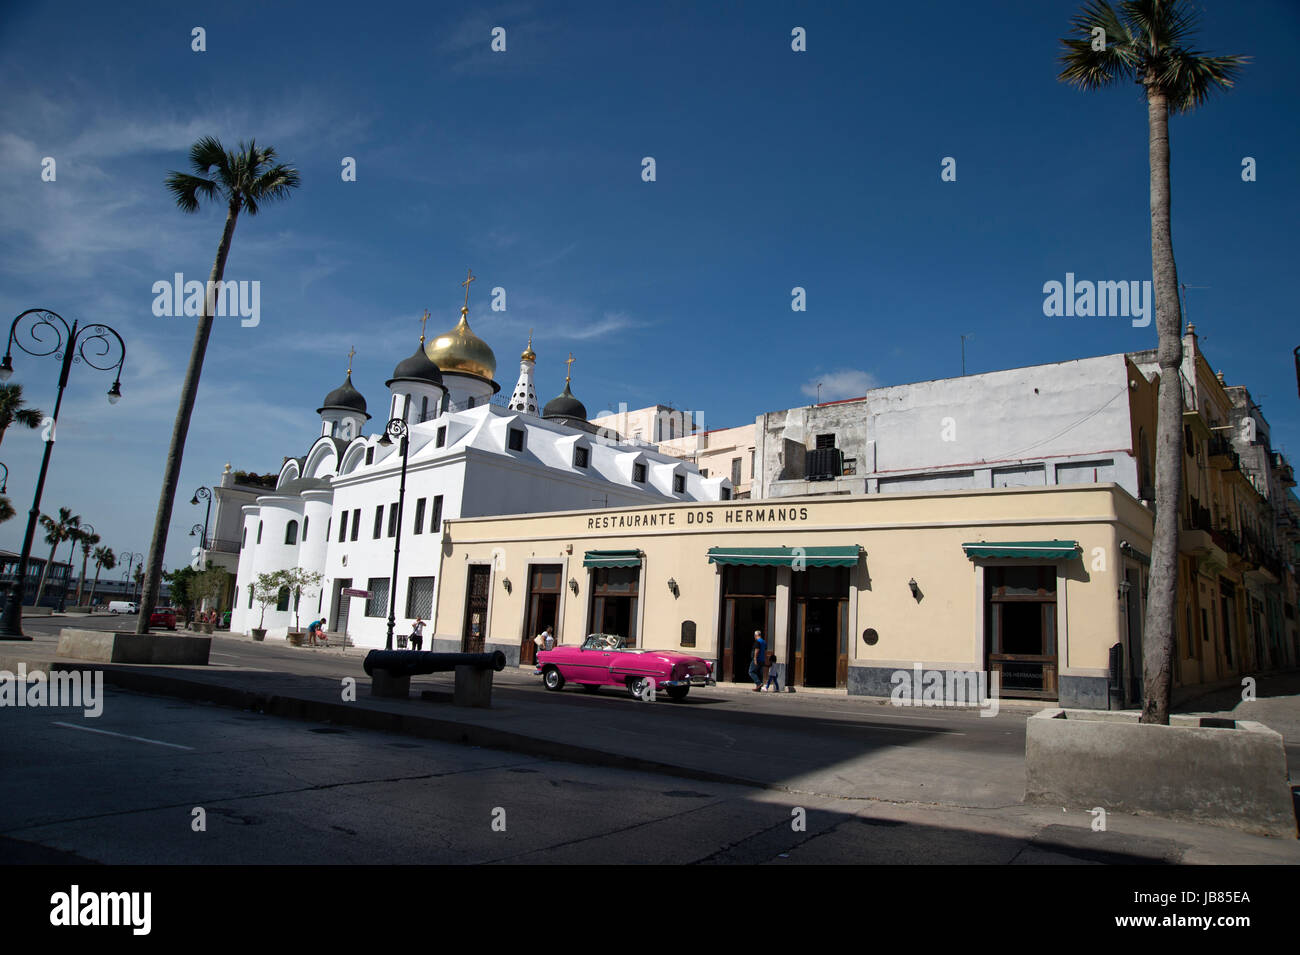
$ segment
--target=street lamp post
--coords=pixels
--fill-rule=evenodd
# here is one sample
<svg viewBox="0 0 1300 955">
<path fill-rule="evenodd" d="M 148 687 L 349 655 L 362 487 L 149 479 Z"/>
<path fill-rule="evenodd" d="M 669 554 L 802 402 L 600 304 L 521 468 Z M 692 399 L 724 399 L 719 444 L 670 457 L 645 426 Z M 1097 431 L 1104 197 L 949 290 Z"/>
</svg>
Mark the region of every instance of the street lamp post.
<svg viewBox="0 0 1300 955">
<path fill-rule="evenodd" d="M 197 505 L 200 499 L 207 501 L 207 507 L 205 513 L 205 519 L 202 526 L 203 530 L 203 539 L 201 545 L 201 550 L 206 548 L 206 543 L 208 535 L 208 531 L 212 493 L 210 488 L 206 486 L 201 486 L 195 493 L 191 500 L 191 505 Z"/>
<path fill-rule="evenodd" d="M 70 585 L 72 569 L 75 564 L 75 551 L 82 535 L 87 536 L 96 533 L 93 525 L 83 522 L 76 529 L 76 533 L 70 536 L 69 572 L 59 602 L 59 612 L 64 612 L 66 605 L 66 598 Z"/>
<path fill-rule="evenodd" d="M 128 562 L 128 566 L 125 573 L 127 592 L 134 601 L 135 597 L 135 592 L 136 586 L 132 579 L 132 572 L 136 560 L 139 560 L 142 564 L 145 554 L 137 552 L 127 552 L 120 557 Z"/>
<path fill-rule="evenodd" d="M 0 482 L 0 494 L 6 493 L 7 489 L 8 467 L 4 464 L 0 462 L 0 469 L 3 469 L 3 478 Z"/>
<path fill-rule="evenodd" d="M 53 446 L 62 399 L 73 364 L 83 362 L 91 368 L 115 371 L 115 379 L 107 394 L 111 404 L 121 398 L 120 377 L 125 358 L 125 345 L 120 335 L 108 325 L 95 323 L 81 326 L 75 320 L 70 327 L 64 318 L 47 309 L 35 308 L 20 313 L 11 325 L 6 352 L 0 365 L 0 381 L 7 381 L 13 373 L 12 349 L 15 344 L 23 351 L 35 357 L 54 355 L 61 363 L 55 407 L 44 436 L 45 447 L 14 582 L 9 585 L 9 591 L 0 623 L 0 640 L 30 640 L 22 633 L 21 608 L 27 566 L 39 517 L 41 501 Z M 113 354 L 118 354 L 116 361 L 110 360 Z"/>
<path fill-rule="evenodd" d="M 382 446 L 391 446 L 393 437 L 401 440 L 399 447 L 402 461 L 399 485 L 399 495 L 393 559 L 393 570 L 390 585 L 390 610 L 387 627 L 386 650 L 393 650 L 393 635 L 395 624 L 395 607 L 404 503 L 404 493 L 409 451 L 409 427 L 403 418 L 395 417 L 388 421 L 384 434 L 378 443 Z"/>
</svg>

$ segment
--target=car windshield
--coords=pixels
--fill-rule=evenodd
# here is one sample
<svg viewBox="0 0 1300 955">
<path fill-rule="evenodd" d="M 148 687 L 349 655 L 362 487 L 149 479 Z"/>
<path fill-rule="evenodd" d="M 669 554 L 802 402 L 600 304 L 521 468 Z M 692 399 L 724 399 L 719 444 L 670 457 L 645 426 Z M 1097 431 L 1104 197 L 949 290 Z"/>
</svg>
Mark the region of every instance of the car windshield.
<svg viewBox="0 0 1300 955">
<path fill-rule="evenodd" d="M 583 648 L 593 650 L 619 650 L 624 649 L 625 643 L 623 636 L 608 634 L 590 634 L 584 643 Z"/>
</svg>

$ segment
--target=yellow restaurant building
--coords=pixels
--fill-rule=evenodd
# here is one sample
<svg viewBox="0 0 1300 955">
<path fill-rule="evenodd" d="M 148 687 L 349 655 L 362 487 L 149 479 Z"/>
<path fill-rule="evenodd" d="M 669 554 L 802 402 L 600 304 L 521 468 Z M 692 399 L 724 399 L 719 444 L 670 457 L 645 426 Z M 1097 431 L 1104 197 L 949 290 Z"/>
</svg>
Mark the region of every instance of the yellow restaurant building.
<svg viewBox="0 0 1300 955">
<path fill-rule="evenodd" d="M 981 490 L 746 500 L 450 520 L 446 522 L 432 650 L 502 650 L 513 665 L 534 662 L 534 636 L 550 624 L 562 644 L 577 645 L 590 632 L 619 633 L 633 647 L 680 650 L 714 661 L 719 681 L 746 681 L 754 630 L 762 631 L 777 659 L 782 687 L 841 687 L 851 694 L 888 697 L 896 670 L 1000 673 L 1002 696 L 1057 700 L 1070 707 L 1117 708 L 1133 704 L 1140 682 L 1141 630 L 1152 527 L 1151 513 L 1119 486 L 1107 483 Z M 1112 647 L 1117 645 L 1122 674 L 1111 691 Z"/>
</svg>

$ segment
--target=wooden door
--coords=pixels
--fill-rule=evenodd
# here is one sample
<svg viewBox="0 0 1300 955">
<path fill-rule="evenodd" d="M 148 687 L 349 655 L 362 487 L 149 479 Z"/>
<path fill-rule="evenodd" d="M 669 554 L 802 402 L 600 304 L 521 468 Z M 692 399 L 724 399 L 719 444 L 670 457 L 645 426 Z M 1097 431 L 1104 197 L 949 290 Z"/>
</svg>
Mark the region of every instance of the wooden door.
<svg viewBox="0 0 1300 955">
<path fill-rule="evenodd" d="M 487 609 L 491 567 L 487 565 L 470 565 L 467 583 L 465 619 L 462 640 L 462 652 L 479 653 L 484 652 L 487 624 Z"/>
<path fill-rule="evenodd" d="M 726 598 L 724 602 L 723 617 L 723 635 L 720 665 L 718 671 L 720 678 L 730 681 L 734 680 L 733 668 L 734 664 L 735 598 Z"/>
<path fill-rule="evenodd" d="M 806 601 L 799 600 L 795 602 L 795 620 L 791 643 L 793 672 L 789 678 L 789 685 L 804 685 L 804 641 L 806 622 Z"/>
<path fill-rule="evenodd" d="M 838 630 L 837 637 L 838 645 L 835 684 L 836 687 L 847 687 L 849 629 L 848 624 L 848 600 L 840 600 L 837 617 L 838 623 Z"/>
</svg>

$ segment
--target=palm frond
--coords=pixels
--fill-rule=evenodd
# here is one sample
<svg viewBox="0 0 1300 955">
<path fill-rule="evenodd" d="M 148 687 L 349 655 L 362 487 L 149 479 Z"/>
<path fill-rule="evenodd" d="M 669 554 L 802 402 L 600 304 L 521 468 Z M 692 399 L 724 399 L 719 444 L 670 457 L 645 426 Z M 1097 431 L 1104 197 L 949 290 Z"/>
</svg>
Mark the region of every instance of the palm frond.
<svg viewBox="0 0 1300 955">
<path fill-rule="evenodd" d="M 14 420 L 18 423 L 30 428 L 36 428 L 40 426 L 44 419 L 44 413 L 38 409 L 30 408 L 22 408 L 15 414 Z"/>
<path fill-rule="evenodd" d="M 1117 12 L 1104 0 L 1091 0 L 1071 22 L 1073 30 L 1081 35 L 1077 38 L 1062 38 L 1060 42 L 1065 48 L 1059 58 L 1063 68 L 1057 79 L 1085 90 L 1093 90 L 1135 77 L 1140 63 L 1140 52 L 1135 48 L 1133 35 Z M 1093 31 L 1099 27 L 1104 31 L 1105 48 L 1100 50 L 1093 49 Z"/>
<path fill-rule="evenodd" d="M 1230 89 L 1242 68 L 1251 58 L 1233 55 L 1209 56 L 1203 53 L 1176 48 L 1167 51 L 1155 80 L 1167 93 L 1170 109 L 1176 112 L 1187 112 L 1203 104 L 1213 93 Z"/>
<path fill-rule="evenodd" d="M 215 166 L 219 177 L 223 177 L 229 173 L 230 166 L 228 155 L 218 140 L 211 136 L 204 136 L 194 143 L 190 151 L 190 163 L 195 172 L 204 177 L 209 177 Z"/>
<path fill-rule="evenodd" d="M 173 171 L 164 182 L 175 199 L 176 203 L 184 212 L 191 213 L 197 212 L 200 207 L 199 196 L 211 202 L 219 193 L 220 187 L 217 181 Z"/>
<path fill-rule="evenodd" d="M 292 190 L 300 185 L 300 177 L 298 171 L 290 165 L 278 164 L 259 174 L 249 186 L 245 196 L 245 200 L 249 213 L 255 215 L 261 203 L 286 199 L 290 196 Z"/>
</svg>

